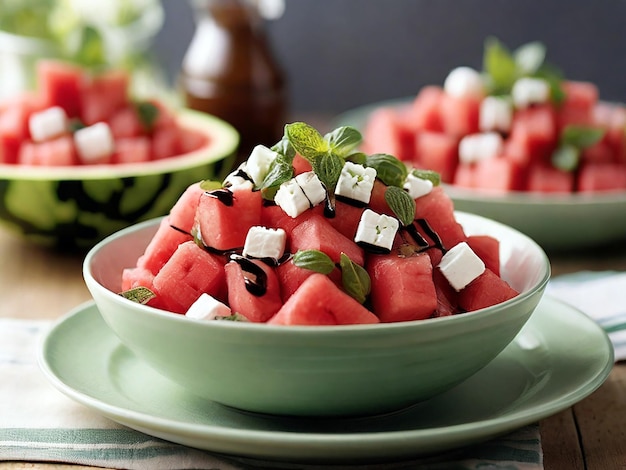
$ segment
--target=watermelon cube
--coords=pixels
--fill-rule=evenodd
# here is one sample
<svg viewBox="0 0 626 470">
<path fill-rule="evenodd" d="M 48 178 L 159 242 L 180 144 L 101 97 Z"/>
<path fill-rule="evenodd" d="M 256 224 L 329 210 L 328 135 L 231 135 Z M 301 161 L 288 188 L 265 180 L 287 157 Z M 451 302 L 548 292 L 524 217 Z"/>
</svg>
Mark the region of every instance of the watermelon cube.
<svg viewBox="0 0 626 470">
<path fill-rule="evenodd" d="M 517 296 L 518 292 L 491 270 L 487 268 L 484 272 L 459 292 L 458 297 L 459 306 L 466 311 L 472 311 L 498 304 Z"/>
<path fill-rule="evenodd" d="M 413 132 L 423 131 L 442 132 L 443 128 L 440 110 L 440 105 L 444 92 L 441 86 L 432 85 L 421 88 L 405 115 L 406 121 L 406 126 Z"/>
<path fill-rule="evenodd" d="M 127 72 L 120 70 L 111 70 L 85 80 L 81 91 L 80 100 L 80 116 L 83 122 L 87 125 L 91 125 L 99 122 L 106 122 L 110 120 L 117 111 L 129 105 L 129 98 L 128 93 L 130 77 Z"/>
<path fill-rule="evenodd" d="M 292 164 L 294 171 L 296 175 L 307 172 L 312 171 L 312 166 L 310 162 L 301 156 L 297 154 L 294 158 Z"/>
<path fill-rule="evenodd" d="M 115 139 L 115 152 L 113 156 L 112 162 L 120 164 L 127 163 L 138 163 L 150 161 L 151 156 L 151 143 L 149 138 L 144 136 L 140 136 L 136 137 L 128 137 Z"/>
<path fill-rule="evenodd" d="M 375 110 L 369 117 L 363 135 L 363 151 L 369 154 L 380 153 L 387 153 L 395 156 L 401 160 L 412 160 L 414 157 L 414 137 L 413 132 L 404 125 L 402 117 L 395 108 L 382 107 Z"/>
<path fill-rule="evenodd" d="M 195 219 L 196 226 L 205 245 L 217 250 L 230 250 L 243 247 L 249 229 L 253 226 L 260 225 L 261 217 L 262 197 L 260 191 L 253 191 L 246 187 L 236 187 L 231 191 L 225 189 L 203 192 L 199 199 Z"/>
<path fill-rule="evenodd" d="M 169 215 L 169 224 L 184 232 L 191 233 L 195 220 L 196 213 L 199 203 L 201 197 L 205 192 L 201 185 L 201 182 L 197 182 L 187 187 L 187 188 L 170 210 Z"/>
<path fill-rule="evenodd" d="M 180 128 L 176 127 L 170 127 L 168 128 L 161 128 L 154 131 L 152 135 L 152 159 L 157 160 L 182 154 L 183 145 L 182 142 L 183 134 Z"/>
<path fill-rule="evenodd" d="M 425 219 L 430 226 L 439 236 L 445 248 L 450 248 L 461 242 L 466 240 L 466 236 L 461 225 L 455 219 L 453 202 L 444 190 L 442 186 L 437 186 L 428 194 L 415 200 L 416 204 L 415 219 Z"/>
<path fill-rule="evenodd" d="M 477 254 L 485 264 L 486 267 L 498 275 L 500 274 L 500 243 L 498 239 L 492 236 L 486 235 L 471 235 L 467 237 L 467 242 L 472 251 Z"/>
<path fill-rule="evenodd" d="M 570 193 L 574 190 L 575 178 L 575 174 L 571 172 L 562 171 L 550 165 L 544 164 L 534 164 L 529 168 L 526 191 L 550 193 Z"/>
<path fill-rule="evenodd" d="M 415 166 L 435 171 L 439 173 L 443 182 L 452 182 L 458 162 L 458 139 L 447 134 L 440 132 L 421 131 L 415 135 L 416 157 L 414 160 Z"/>
<path fill-rule="evenodd" d="M 19 163 L 31 165 L 54 166 L 68 166 L 78 164 L 78 157 L 72 136 L 68 135 L 64 135 L 59 137 L 42 142 L 35 142 L 27 141 L 22 144 L 18 158 Z"/>
<path fill-rule="evenodd" d="M 440 108 L 442 125 L 445 133 L 453 137 L 458 138 L 479 132 L 479 120 L 480 100 L 472 97 L 456 97 L 446 93 L 442 96 Z"/>
<path fill-rule="evenodd" d="M 224 267 L 228 292 L 228 302 L 232 311 L 242 315 L 252 322 L 266 322 L 282 307 L 282 301 L 279 281 L 274 269 L 259 260 L 245 260 L 245 262 L 230 261 Z M 254 287 L 249 287 L 251 282 Z M 260 286 L 260 290 L 255 289 Z"/>
<path fill-rule="evenodd" d="M 352 261 L 362 266 L 364 263 L 364 254 L 362 249 L 353 241 L 347 238 L 334 228 L 324 217 L 314 214 L 294 228 L 291 233 L 290 245 L 293 252 L 300 250 L 319 250 L 325 253 L 336 263 L 340 262 L 341 253 L 345 253 Z"/>
<path fill-rule="evenodd" d="M 275 269 L 281 286 L 281 295 L 283 303 L 293 294 L 308 277 L 315 273 L 314 271 L 296 266 L 293 262 L 293 259 L 281 264 Z M 342 287 L 342 274 L 340 269 L 336 267 L 329 275 L 331 279 L 337 286 Z"/>
<path fill-rule="evenodd" d="M 623 191 L 626 187 L 626 164 L 622 163 L 599 163 L 597 164 L 584 164 L 579 170 L 577 184 L 577 188 L 579 192 L 613 191 Z"/>
<path fill-rule="evenodd" d="M 505 144 L 505 155 L 523 166 L 536 162 L 546 161 L 550 157 L 558 142 L 558 129 L 555 109 L 550 105 L 545 104 L 517 110 L 514 115 L 510 135 Z"/>
<path fill-rule="evenodd" d="M 145 249 L 143 254 L 137 261 L 137 266 L 147 270 L 154 275 L 156 275 L 177 249 L 179 245 L 191 240 L 191 235 L 185 233 L 172 227 L 172 217 L 165 217 L 161 222 L 157 231 Z"/>
<path fill-rule="evenodd" d="M 474 164 L 473 171 L 473 183 L 475 187 L 497 191 L 504 192 L 519 190 L 524 189 L 525 185 L 525 174 L 523 169 L 516 161 L 506 158 L 493 158 L 478 161 Z"/>
<path fill-rule="evenodd" d="M 202 293 L 206 293 L 221 301 L 225 300 L 226 294 L 226 281 L 223 263 L 218 257 L 207 252 L 192 241 L 188 241 L 179 245 L 176 250 L 154 278 L 153 285 L 160 302 L 171 312 L 184 314 Z"/>
<path fill-rule="evenodd" d="M 558 112 L 558 124 L 561 129 L 568 125 L 572 125 L 587 126 L 591 124 L 593 119 L 593 110 L 598 102 L 599 92 L 597 86 L 591 82 L 573 81 L 569 81 L 565 80 L 561 85 L 565 95 L 565 99 L 560 105 Z"/>
<path fill-rule="evenodd" d="M 131 105 L 127 105 L 113 112 L 113 113 L 107 122 L 115 139 L 123 138 L 136 137 L 144 134 L 144 130 L 137 113 L 135 106 Z"/>
<path fill-rule="evenodd" d="M 81 115 L 82 101 L 82 89 L 86 78 L 82 68 L 74 64 L 51 60 L 39 60 L 36 68 L 37 82 L 37 87 L 40 91 L 45 108 L 55 106 L 59 106 L 63 108 L 69 118 L 76 118 Z M 106 94 L 104 98 L 106 101 Z"/>
<path fill-rule="evenodd" d="M 372 281 L 371 294 L 372 309 L 382 322 L 393 322 L 418 320 L 431 317 L 438 308 L 437 295 L 432 275 L 433 269 L 430 256 L 424 252 L 410 257 L 402 258 L 393 253 L 388 255 L 372 255 L 368 257 L 367 270 Z"/>
<path fill-rule="evenodd" d="M 379 322 L 378 317 L 368 310 L 357 301 L 335 285 L 332 280 L 323 274 L 313 273 L 302 284 L 297 290 L 284 304 L 280 309 L 267 323 L 277 325 L 335 325 L 358 324 L 370 324 Z"/>
</svg>

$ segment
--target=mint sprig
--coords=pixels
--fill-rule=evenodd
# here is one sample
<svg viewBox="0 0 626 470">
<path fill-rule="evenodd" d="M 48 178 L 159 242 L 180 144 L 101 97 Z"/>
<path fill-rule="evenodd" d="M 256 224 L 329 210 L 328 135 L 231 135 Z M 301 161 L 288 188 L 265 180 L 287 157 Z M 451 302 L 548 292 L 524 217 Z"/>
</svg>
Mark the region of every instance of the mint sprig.
<svg viewBox="0 0 626 470">
<path fill-rule="evenodd" d="M 328 142 L 331 152 L 343 158 L 349 157 L 353 151 L 362 141 L 362 135 L 358 130 L 350 126 L 342 126 L 325 135 L 324 140 Z"/>
<path fill-rule="evenodd" d="M 384 183 L 388 186 L 393 186 L 402 187 L 406 179 L 408 172 L 406 165 L 401 161 L 392 155 L 381 153 L 377 153 L 366 157 L 365 166 L 375 168 L 377 173 L 376 176 Z"/>
<path fill-rule="evenodd" d="M 385 200 L 400 222 L 403 226 L 407 226 L 414 222 L 416 205 L 414 199 L 404 190 L 395 186 L 389 186 L 386 190 L 384 196 Z"/>
<path fill-rule="evenodd" d="M 562 131 L 557 149 L 553 153 L 551 159 L 552 165 L 559 170 L 571 172 L 576 170 L 580 163 L 581 154 L 584 149 L 592 146 L 601 140 L 605 133 L 604 129 L 582 126 L 572 125 L 568 125 Z"/>
<path fill-rule="evenodd" d="M 297 122 L 285 125 L 285 135 L 297 153 L 312 163 L 316 159 L 330 151 L 330 146 L 328 141 L 324 139 L 322 135 L 313 127 L 303 122 Z"/>
<path fill-rule="evenodd" d="M 344 290 L 352 297 L 362 304 L 364 303 L 371 290 L 371 278 L 365 269 L 358 264 L 353 262 L 345 253 L 341 253 L 340 261 L 340 265 L 342 272 L 342 282 Z"/>
<path fill-rule="evenodd" d="M 143 128 L 148 132 L 152 132 L 159 116 L 160 110 L 155 104 L 148 101 L 142 101 L 134 103 L 135 111 L 140 122 Z"/>
<path fill-rule="evenodd" d="M 440 185 L 441 181 L 441 174 L 433 170 L 418 169 L 414 169 L 410 171 L 414 176 L 426 180 L 430 180 L 434 187 Z"/>
<path fill-rule="evenodd" d="M 310 249 L 312 250 L 300 250 L 295 253 L 291 261 L 298 267 L 326 275 L 333 271 L 335 265 L 331 258 L 325 253 L 319 250 Z"/>
</svg>

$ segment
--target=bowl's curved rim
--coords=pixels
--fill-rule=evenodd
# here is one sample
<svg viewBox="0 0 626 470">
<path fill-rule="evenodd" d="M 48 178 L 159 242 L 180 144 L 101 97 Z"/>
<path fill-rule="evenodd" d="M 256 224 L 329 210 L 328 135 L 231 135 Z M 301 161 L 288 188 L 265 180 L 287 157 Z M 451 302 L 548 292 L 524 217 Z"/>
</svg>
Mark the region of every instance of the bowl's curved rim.
<svg viewBox="0 0 626 470">
<path fill-rule="evenodd" d="M 210 322 L 188 318 L 183 315 L 175 314 L 152 307 L 135 303 L 104 287 L 92 276 L 90 268 L 92 259 L 110 242 L 154 225 L 158 226 L 163 217 L 145 221 L 123 229 L 104 239 L 94 246 L 86 255 L 83 262 L 83 276 L 87 285 L 95 286 L 112 300 L 120 305 L 135 309 L 138 314 L 155 315 L 167 321 L 192 324 L 197 328 L 210 328 L 236 329 L 240 331 L 262 331 L 268 334 L 277 334 L 289 331 L 296 335 L 313 335 L 323 333 L 338 335 L 360 332 L 364 334 L 372 333 L 391 332 L 400 329 L 409 329 L 417 327 L 426 329 L 430 328 L 437 329 L 450 322 L 457 324 L 471 323 L 478 318 L 487 318 L 494 315 L 499 315 L 503 305 L 513 306 L 523 302 L 539 292 L 544 292 L 551 275 L 551 266 L 548 256 L 541 246 L 532 239 L 516 229 L 494 220 L 475 214 L 459 211 L 455 211 L 456 215 L 466 219 L 485 221 L 500 228 L 505 229 L 526 240 L 541 256 L 541 262 L 544 269 L 542 275 L 533 286 L 515 297 L 497 305 L 457 315 L 402 322 L 396 322 L 372 324 L 342 325 L 325 326 L 321 325 L 309 325 L 305 326 L 291 325 L 287 326 L 262 323 L 221 321 Z"/>
<path fill-rule="evenodd" d="M 53 167 L 49 166 L 37 166 L 6 164 L 0 164 L 0 180 L 99 180 L 111 178 L 119 178 L 145 176 L 166 173 L 173 173 L 201 165 L 218 161 L 235 153 L 239 144 L 240 138 L 239 134 L 233 126 L 219 118 L 212 115 L 185 108 L 181 108 L 175 112 L 181 126 L 188 129 L 209 130 L 216 130 L 210 136 L 211 140 L 208 145 L 180 156 L 174 156 L 150 162 Z"/>
</svg>

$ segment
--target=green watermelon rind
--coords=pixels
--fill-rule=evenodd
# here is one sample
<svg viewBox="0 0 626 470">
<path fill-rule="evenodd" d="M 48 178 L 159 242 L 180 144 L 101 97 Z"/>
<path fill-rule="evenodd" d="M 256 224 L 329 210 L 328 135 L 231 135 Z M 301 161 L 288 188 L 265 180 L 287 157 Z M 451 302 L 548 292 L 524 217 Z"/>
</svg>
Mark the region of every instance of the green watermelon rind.
<svg viewBox="0 0 626 470">
<path fill-rule="evenodd" d="M 0 225 L 36 244 L 65 249 L 87 249 L 103 238 L 131 224 L 167 214 L 182 193 L 190 185 L 202 179 L 222 181 L 234 163 L 240 136 L 232 126 L 213 116 L 189 110 L 179 112 L 179 122 L 184 127 L 205 133 L 210 142 L 204 147 L 180 156 L 139 164 L 101 165 L 74 167 L 32 167 L 13 165 L 0 165 Z"/>
</svg>

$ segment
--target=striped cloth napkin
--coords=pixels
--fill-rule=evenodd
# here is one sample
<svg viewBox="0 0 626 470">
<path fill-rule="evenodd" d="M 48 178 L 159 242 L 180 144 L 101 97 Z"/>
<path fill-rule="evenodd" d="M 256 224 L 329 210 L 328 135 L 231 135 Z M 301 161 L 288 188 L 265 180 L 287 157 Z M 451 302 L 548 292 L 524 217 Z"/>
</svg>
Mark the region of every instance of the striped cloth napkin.
<svg viewBox="0 0 626 470">
<path fill-rule="evenodd" d="M 435 459 L 406 461 L 400 463 L 368 465 L 313 465 L 270 462 L 239 458 L 229 458 L 165 441 L 122 426 L 71 400 L 47 382 L 36 362 L 36 350 L 41 335 L 50 326 L 50 322 L 0 319 L 0 460 L 21 461 L 52 461 L 118 469 L 143 470 L 180 470 L 184 469 L 213 470 L 285 469 L 296 470 L 446 470 L 453 468 L 460 470 L 496 469 L 519 470 L 543 470 L 542 453 L 538 425 L 527 426 L 506 436 L 452 454 L 439 456 Z"/>
</svg>

